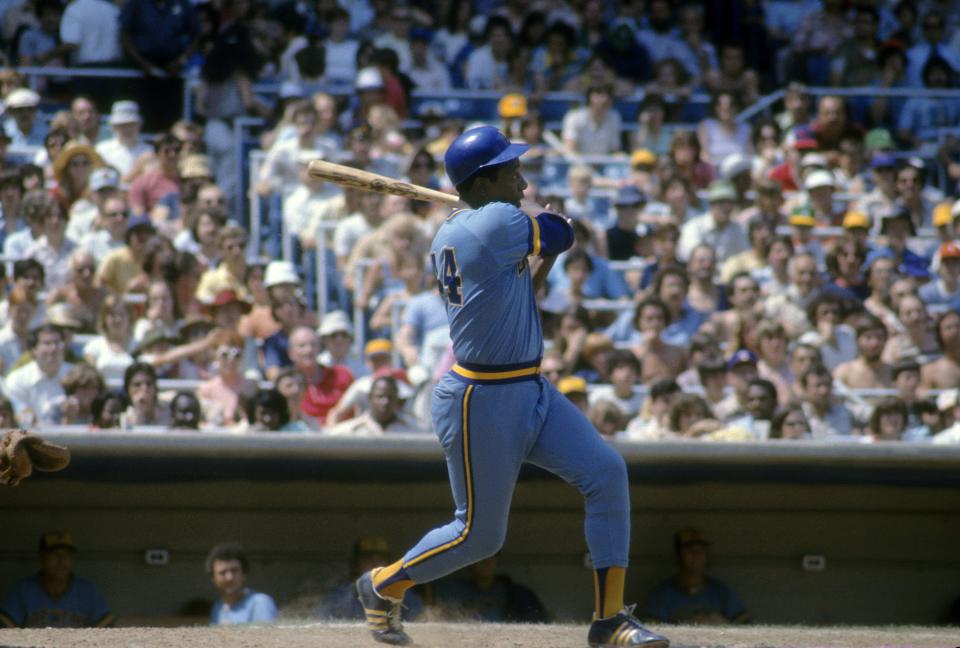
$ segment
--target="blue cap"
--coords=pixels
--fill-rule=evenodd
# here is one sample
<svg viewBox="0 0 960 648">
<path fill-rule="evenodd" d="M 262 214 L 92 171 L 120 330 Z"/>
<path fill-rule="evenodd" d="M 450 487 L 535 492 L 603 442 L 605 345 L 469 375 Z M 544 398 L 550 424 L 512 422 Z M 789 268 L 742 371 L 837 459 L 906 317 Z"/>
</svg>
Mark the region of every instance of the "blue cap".
<svg viewBox="0 0 960 648">
<path fill-rule="evenodd" d="M 870 164 L 870 169 L 885 168 L 894 168 L 897 164 L 896 160 L 892 155 L 885 153 L 878 153 L 872 157 Z"/>
<path fill-rule="evenodd" d="M 736 365 L 745 363 L 755 365 L 758 363 L 758 358 L 754 353 L 747 349 L 738 349 L 729 359 L 727 363 L 727 369 L 732 370 Z"/>
<path fill-rule="evenodd" d="M 628 185 L 619 189 L 613 202 L 614 206 L 635 206 L 647 203 L 647 196 L 634 185 Z"/>
<path fill-rule="evenodd" d="M 873 263 L 879 259 L 884 258 L 890 259 L 895 261 L 896 259 L 893 251 L 889 248 L 881 248 L 879 249 L 873 249 L 869 251 L 862 266 L 861 271 L 865 273 L 868 273 Z"/>
<path fill-rule="evenodd" d="M 155 227 L 151 219 L 145 215 L 138 215 L 128 219 L 126 230 L 128 233 L 134 229 L 142 227 L 147 227 L 155 230 Z"/>
</svg>

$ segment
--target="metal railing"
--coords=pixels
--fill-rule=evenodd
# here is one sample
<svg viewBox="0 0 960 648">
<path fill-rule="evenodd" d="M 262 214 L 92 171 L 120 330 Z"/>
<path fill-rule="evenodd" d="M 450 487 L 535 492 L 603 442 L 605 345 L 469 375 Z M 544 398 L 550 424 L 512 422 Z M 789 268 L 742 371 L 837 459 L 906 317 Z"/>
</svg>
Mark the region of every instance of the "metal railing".
<svg viewBox="0 0 960 648">
<path fill-rule="evenodd" d="M 23 66 L 14 69 L 25 77 L 30 88 L 37 90 L 39 78 L 50 77 L 90 78 L 113 79 L 135 79 L 148 78 L 148 75 L 141 70 L 135 68 L 119 67 L 114 68 L 52 67 Z M 184 119 L 189 119 L 192 114 L 192 93 L 195 86 L 194 78 L 184 75 L 177 75 L 184 80 L 181 102 L 181 113 Z"/>
</svg>

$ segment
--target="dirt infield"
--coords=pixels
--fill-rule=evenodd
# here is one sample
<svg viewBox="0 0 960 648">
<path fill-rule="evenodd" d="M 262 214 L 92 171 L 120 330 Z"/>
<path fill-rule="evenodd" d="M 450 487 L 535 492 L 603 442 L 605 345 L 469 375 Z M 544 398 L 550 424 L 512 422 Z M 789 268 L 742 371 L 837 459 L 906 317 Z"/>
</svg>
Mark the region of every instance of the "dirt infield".
<svg viewBox="0 0 960 648">
<path fill-rule="evenodd" d="M 123 628 L 96 630 L 0 630 L 0 647 L 113 648 L 179 648 L 186 647 L 219 648 L 357 648 L 383 646 L 372 640 L 361 624 L 320 624 L 222 628 Z M 674 648 L 900 648 L 954 648 L 960 645 L 960 628 L 893 627 L 889 628 L 809 628 L 764 626 L 715 629 L 711 628 L 683 626 L 660 629 L 672 639 Z M 584 648 L 587 627 L 579 625 L 528 625 L 412 623 L 406 627 L 418 646 L 424 648 Z"/>
</svg>

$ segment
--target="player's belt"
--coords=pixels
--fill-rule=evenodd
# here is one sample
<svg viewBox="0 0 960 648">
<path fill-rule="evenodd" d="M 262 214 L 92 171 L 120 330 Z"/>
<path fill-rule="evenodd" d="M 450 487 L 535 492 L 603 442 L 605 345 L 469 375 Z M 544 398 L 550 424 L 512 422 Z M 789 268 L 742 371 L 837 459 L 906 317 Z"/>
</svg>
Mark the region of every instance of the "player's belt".
<svg viewBox="0 0 960 648">
<path fill-rule="evenodd" d="M 464 382 L 476 384 L 502 384 L 537 379 L 540 371 L 540 358 L 533 362 L 511 365 L 481 365 L 459 362 L 453 365 L 451 372 L 456 378 Z"/>
</svg>

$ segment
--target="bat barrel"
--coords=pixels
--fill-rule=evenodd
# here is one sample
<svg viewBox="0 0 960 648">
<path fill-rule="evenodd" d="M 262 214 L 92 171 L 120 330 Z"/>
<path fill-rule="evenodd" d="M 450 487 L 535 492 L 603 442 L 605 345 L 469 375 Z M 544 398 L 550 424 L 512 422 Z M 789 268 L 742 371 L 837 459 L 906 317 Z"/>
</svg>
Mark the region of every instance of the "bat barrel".
<svg viewBox="0 0 960 648">
<path fill-rule="evenodd" d="M 322 160 L 313 160 L 308 167 L 308 172 L 312 177 L 335 183 L 341 186 L 367 191 L 406 197 L 411 199 L 438 203 L 451 206 L 458 206 L 460 202 L 457 196 L 370 172 Z"/>
</svg>

